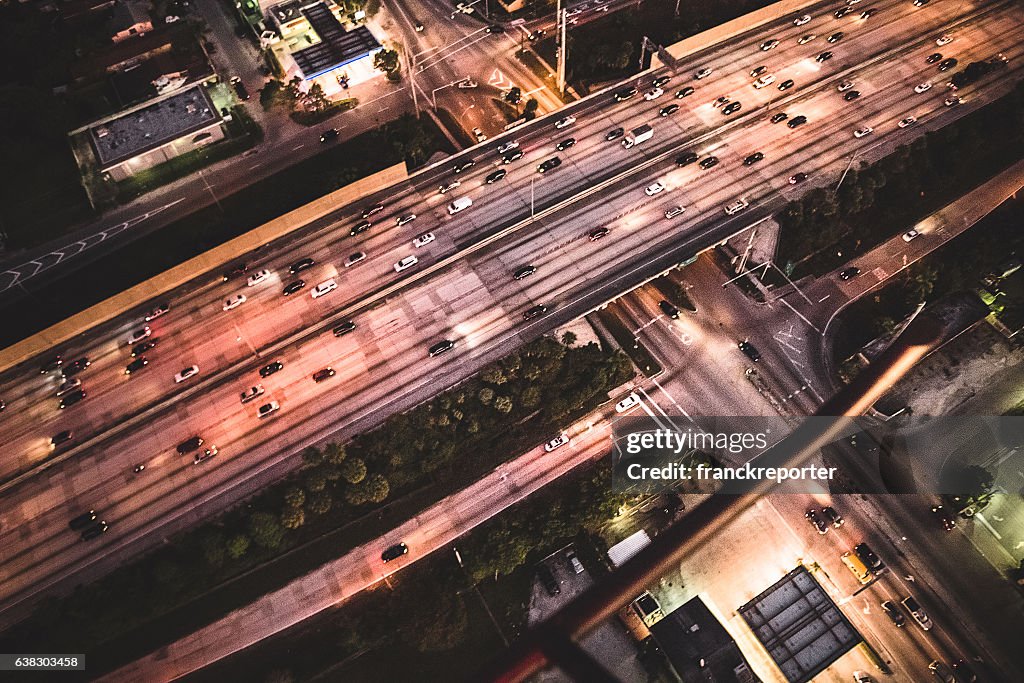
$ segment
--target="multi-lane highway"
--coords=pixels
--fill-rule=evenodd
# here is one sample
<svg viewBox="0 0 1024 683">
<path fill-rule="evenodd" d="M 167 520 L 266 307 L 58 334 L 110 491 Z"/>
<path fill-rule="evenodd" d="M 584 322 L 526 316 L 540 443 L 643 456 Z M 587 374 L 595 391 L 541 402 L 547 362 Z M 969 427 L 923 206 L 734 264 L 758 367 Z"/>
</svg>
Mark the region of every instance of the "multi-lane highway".
<svg viewBox="0 0 1024 683">
<path fill-rule="evenodd" d="M 8 450 L 0 468 L 5 476 L 30 472 L 4 491 L 0 541 L 10 550 L 2 561 L 4 624 L 39 594 L 71 577 L 94 577 L 176 529 L 249 493 L 281 469 L 294 448 L 339 430 L 343 437 L 364 429 L 471 373 L 524 338 L 536 336 L 751 222 L 810 185 L 834 180 L 852 155 L 891 136 L 913 137 L 915 128 L 899 129 L 896 122 L 913 114 L 921 125 L 934 125 L 984 101 L 984 89 L 968 90 L 965 104 L 946 108 L 940 73 L 925 58 L 937 50 L 964 63 L 1003 52 L 1012 62 L 1004 75 L 1017 74 L 1023 24 L 1016 6 L 960 4 L 961 23 L 948 9 L 901 2 L 879 3 L 880 14 L 865 21 L 819 9 L 810 23 L 794 27 L 792 17 L 700 56 L 674 76 L 659 99 L 615 103 L 609 95 L 596 96 L 517 132 L 522 158 L 503 165 L 495 149 L 504 137 L 458 157 L 476 164 L 456 175 L 450 162 L 430 168 L 378 198 L 386 209 L 370 217 L 371 229 L 352 237 L 362 206 L 342 208 L 325 226 L 251 256 L 248 273 L 222 283 L 218 273 L 168 296 L 171 311 L 149 323 L 157 345 L 145 354 L 150 364 L 127 377 L 127 335 L 142 324 L 137 315 L 94 330 L 58 350 L 68 362 L 86 355 L 92 364 L 79 374 L 88 396 L 72 407 L 57 409 L 57 373 L 41 374 L 37 365 L 5 374 L 0 396 L 8 404 L 0 425 Z M 520 227 L 369 307 L 359 303 L 378 290 L 437 264 L 509 225 Z M 107 534 L 86 544 L 66 528 L 70 516 L 92 507 L 113 525 Z M 655 126 L 655 138 L 630 150 L 604 138 L 612 128 L 631 129 L 646 122 Z M 220 448 L 218 456 L 196 466 L 174 446 L 196 434 Z M 779 82 L 794 79 L 792 90 L 753 89 L 750 71 L 764 64 Z M 673 160 L 686 149 L 721 159 L 715 168 L 677 167 Z M 65 429 L 73 433 L 51 468 L 32 470 L 52 456 L 48 440 Z M 767 120 L 778 111 L 808 116 L 808 123 L 795 129 Z M 843 78 L 853 78 L 862 97 L 848 103 L 835 88 Z M 711 104 L 722 95 L 742 102 L 741 111 L 726 117 Z M 445 338 L 458 344 L 446 356 L 427 358 L 427 346 Z M 310 297 L 312 286 L 333 277 L 342 286 L 322 298 Z M 451 217 L 445 207 L 457 197 L 470 197 L 474 206 Z M 749 209 L 726 221 L 722 208 L 742 196 Z M 266 419 L 256 418 L 257 407 L 274 399 L 282 409 Z M 547 315 L 525 322 L 522 312 L 539 303 L 550 307 Z M 266 393 L 244 405 L 238 394 L 257 383 Z M 542 176 L 536 165 L 557 154 L 563 164 Z M 281 359 L 284 370 L 262 379 L 257 368 Z M 317 263 L 293 276 L 287 267 L 305 256 Z M 173 375 L 194 363 L 200 374 L 177 384 Z M 337 374 L 323 383 L 313 382 L 312 373 L 330 365 Z M 350 318 L 357 329 L 336 338 L 330 329 Z M 511 276 L 521 265 L 535 265 L 538 272 L 520 281 Z M 244 278 L 265 267 L 269 278 L 249 288 Z M 419 263 L 399 275 L 393 265 L 413 254 Z M 307 287 L 286 298 L 283 286 L 300 277 Z M 224 312 L 225 300 L 242 292 L 247 301 Z M 811 176 L 802 187 L 790 185 L 788 178 L 799 171 Z M 643 190 L 657 180 L 666 188 L 652 199 Z M 358 250 L 367 258 L 346 269 L 345 258 Z M 765 160 L 744 167 L 743 158 L 760 150 Z M 658 110 L 670 103 L 680 103 L 679 111 L 661 118 Z M 412 239 L 426 231 L 436 238 L 419 248 Z M 664 211 L 681 204 L 685 214 L 666 220 Z M 553 119 L 575 116 L 573 124 L 556 130 Z M 706 65 L 713 73 L 697 82 L 690 75 Z M 490 185 L 483 179 L 501 168 L 508 174 Z M 587 238 L 599 226 L 610 230 L 599 242 Z M 933 90 L 915 95 L 914 86 L 935 80 Z M 855 140 L 854 129 L 871 126 L 874 134 Z M 576 145 L 559 152 L 554 145 L 571 136 Z M 934 40 L 946 32 L 954 41 L 938 49 Z M 442 196 L 437 188 L 457 180 L 460 186 Z M 835 55 L 823 63 L 813 58 L 828 47 Z M 696 92 L 679 100 L 672 95 L 687 85 Z M 768 52 L 758 47 L 770 38 L 781 42 Z M 839 31 L 846 35 L 830 46 L 824 38 Z M 410 213 L 418 217 L 399 228 L 397 219 Z M 797 40 L 811 33 L 818 37 L 802 45 Z"/>
</svg>

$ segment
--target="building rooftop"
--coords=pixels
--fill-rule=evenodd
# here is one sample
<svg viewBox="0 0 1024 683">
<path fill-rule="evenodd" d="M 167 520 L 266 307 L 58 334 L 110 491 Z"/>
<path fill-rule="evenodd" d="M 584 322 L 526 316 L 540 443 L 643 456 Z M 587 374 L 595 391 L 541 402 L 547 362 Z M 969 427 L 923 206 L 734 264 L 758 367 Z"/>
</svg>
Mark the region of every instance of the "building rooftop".
<svg viewBox="0 0 1024 683">
<path fill-rule="evenodd" d="M 317 2 L 300 9 L 321 41 L 308 47 L 293 52 L 292 56 L 306 80 L 311 79 L 357 60 L 381 48 L 380 43 L 364 25 L 347 32 L 324 2 Z"/>
<path fill-rule="evenodd" d="M 110 166 L 179 138 L 191 132 L 200 130 L 220 120 L 220 116 L 202 85 L 198 84 L 166 98 L 103 123 L 89 128 L 89 138 L 102 166 Z"/>
<path fill-rule="evenodd" d="M 757 683 L 759 680 L 750 668 L 734 640 L 699 597 L 695 597 L 650 626 L 650 631 L 681 679 L 686 683 Z"/>
</svg>

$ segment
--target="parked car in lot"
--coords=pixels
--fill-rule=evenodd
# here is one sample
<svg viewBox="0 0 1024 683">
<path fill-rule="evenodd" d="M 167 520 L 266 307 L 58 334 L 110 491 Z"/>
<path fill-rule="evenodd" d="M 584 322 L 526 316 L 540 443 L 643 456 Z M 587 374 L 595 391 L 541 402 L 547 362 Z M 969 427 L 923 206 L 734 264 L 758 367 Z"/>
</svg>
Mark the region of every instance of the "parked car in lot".
<svg viewBox="0 0 1024 683">
<path fill-rule="evenodd" d="M 745 340 L 738 343 L 738 348 L 753 361 L 756 362 L 760 361 L 761 356 L 758 350 L 748 341 Z"/>
<path fill-rule="evenodd" d="M 566 559 L 570 567 L 575 574 L 581 574 L 586 570 L 573 549 L 568 549 L 565 554 Z"/>
<path fill-rule="evenodd" d="M 538 567 L 538 576 L 543 586 L 550 596 L 554 596 L 560 594 L 560 587 L 558 582 L 554 577 L 551 571 L 546 565 L 540 564 Z"/>
<path fill-rule="evenodd" d="M 239 100 L 246 101 L 250 99 L 250 95 L 246 87 L 239 77 L 235 76 L 230 79 L 230 82 L 234 89 Z"/>
</svg>

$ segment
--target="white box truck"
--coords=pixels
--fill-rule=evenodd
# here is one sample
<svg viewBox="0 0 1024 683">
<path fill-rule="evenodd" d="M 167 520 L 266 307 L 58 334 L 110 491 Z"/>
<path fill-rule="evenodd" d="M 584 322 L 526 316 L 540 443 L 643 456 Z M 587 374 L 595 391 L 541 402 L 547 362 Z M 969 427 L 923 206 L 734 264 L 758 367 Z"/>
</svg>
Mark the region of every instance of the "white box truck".
<svg viewBox="0 0 1024 683">
<path fill-rule="evenodd" d="M 621 143 L 623 147 L 628 149 L 635 145 L 650 139 L 653 137 L 653 127 L 647 124 L 645 124 L 626 133 L 624 138 Z"/>
<path fill-rule="evenodd" d="M 468 197 L 460 197 L 451 202 L 448 207 L 449 214 L 453 215 L 471 206 L 473 201 Z"/>
</svg>

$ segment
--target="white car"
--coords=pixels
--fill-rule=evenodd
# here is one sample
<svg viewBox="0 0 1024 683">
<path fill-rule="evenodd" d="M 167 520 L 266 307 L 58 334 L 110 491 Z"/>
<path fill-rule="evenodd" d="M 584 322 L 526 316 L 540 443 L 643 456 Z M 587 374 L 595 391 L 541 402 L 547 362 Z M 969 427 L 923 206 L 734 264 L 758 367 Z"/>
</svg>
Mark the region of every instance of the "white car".
<svg viewBox="0 0 1024 683">
<path fill-rule="evenodd" d="M 263 405 L 258 409 L 257 416 L 258 418 L 262 418 L 266 417 L 279 410 L 280 407 L 277 401 L 272 401 Z"/>
<path fill-rule="evenodd" d="M 519 147 L 521 145 L 517 141 L 514 140 L 503 143 L 497 147 L 497 152 L 502 155 L 511 150 Z"/>
<path fill-rule="evenodd" d="M 439 194 L 445 194 L 450 191 L 456 189 L 461 186 L 461 181 L 455 180 L 445 185 L 439 186 Z"/>
<path fill-rule="evenodd" d="M 247 286 L 255 286 L 269 277 L 270 277 L 270 270 L 264 269 L 253 273 L 247 280 Z"/>
<path fill-rule="evenodd" d="M 485 141 L 487 138 L 486 133 L 485 135 L 479 127 L 473 127 L 472 131 L 478 143 Z"/>
<path fill-rule="evenodd" d="M 153 333 L 148 325 L 141 328 L 136 330 L 135 330 L 129 334 L 127 341 L 128 345 L 133 345 L 149 337 Z"/>
<path fill-rule="evenodd" d="M 707 77 L 712 73 L 712 69 L 710 67 L 706 67 L 701 69 L 694 74 L 694 77 L 697 81 Z"/>
<path fill-rule="evenodd" d="M 948 44 L 952 42 L 953 38 L 948 35 L 942 35 L 934 41 L 937 46 L 943 46 Z"/>
<path fill-rule="evenodd" d="M 756 89 L 760 89 L 765 87 L 771 84 L 776 80 L 774 75 L 770 74 L 765 74 L 753 82 L 753 87 Z"/>
<path fill-rule="evenodd" d="M 434 241 L 435 237 L 433 233 L 427 232 L 429 233 L 424 233 L 416 237 L 413 242 L 414 247 L 419 248 L 424 246 Z"/>
<path fill-rule="evenodd" d="M 905 128 L 912 125 L 917 121 L 916 117 L 910 116 L 905 118 L 898 122 L 898 126 L 901 128 Z"/>
<path fill-rule="evenodd" d="M 566 128 L 576 122 L 576 118 L 573 116 L 567 116 L 558 120 L 555 124 L 555 128 L 558 129 Z"/>
<path fill-rule="evenodd" d="M 169 311 L 169 304 L 163 303 L 157 306 L 148 313 L 145 317 L 145 322 L 149 322 L 163 315 Z"/>
<path fill-rule="evenodd" d="M 641 401 L 640 397 L 634 392 L 629 394 L 626 398 L 618 402 L 615 407 L 616 412 L 621 413 L 625 412 L 639 405 Z"/>
<path fill-rule="evenodd" d="M 853 134 L 855 138 L 861 138 L 867 136 L 873 132 L 873 128 L 869 127 L 870 126 L 866 126 L 855 130 Z"/>
<path fill-rule="evenodd" d="M 408 214 L 398 217 L 396 220 L 396 225 L 400 227 L 409 223 L 417 219 L 417 214 Z"/>
<path fill-rule="evenodd" d="M 546 452 L 550 452 L 570 442 L 569 436 L 564 432 L 559 435 L 545 444 L 544 448 Z"/>
<path fill-rule="evenodd" d="M 223 311 L 229 311 L 239 306 L 247 300 L 244 294 L 238 294 L 226 300 L 223 305 Z"/>
<path fill-rule="evenodd" d="M 354 265 L 366 259 L 366 254 L 363 252 L 356 252 L 348 256 L 344 262 L 344 267 L 349 267 Z"/>
<path fill-rule="evenodd" d="M 407 256 L 395 264 L 394 268 L 396 272 L 401 272 L 413 266 L 418 263 L 418 259 L 414 256 Z"/>
<path fill-rule="evenodd" d="M 910 242 L 921 234 L 915 229 L 911 229 L 906 232 L 902 234 L 902 239 L 906 242 Z"/>
<path fill-rule="evenodd" d="M 873 678 L 870 675 L 863 671 L 853 671 L 853 679 L 854 683 L 875 683 Z"/>
<path fill-rule="evenodd" d="M 670 219 L 681 215 L 686 211 L 685 207 L 681 206 L 674 206 L 665 211 L 665 218 Z"/>
<path fill-rule="evenodd" d="M 654 100 L 660 97 L 664 94 L 664 89 L 655 87 L 644 94 L 645 100 L 650 101 Z"/>
<path fill-rule="evenodd" d="M 174 378 L 176 383 L 182 382 L 199 373 L 199 369 L 197 365 L 193 365 L 183 369 L 183 370 L 176 374 Z"/>
<path fill-rule="evenodd" d="M 337 282 L 333 279 L 329 279 L 315 286 L 311 291 L 311 297 L 314 299 L 321 297 L 337 289 Z"/>
<path fill-rule="evenodd" d="M 800 26 L 810 22 L 812 18 L 810 15 L 804 15 L 794 20 L 794 26 Z"/>
<path fill-rule="evenodd" d="M 923 93 L 931 89 L 933 83 L 929 82 L 925 82 L 918 85 L 914 88 L 915 93 Z"/>
<path fill-rule="evenodd" d="M 850 80 L 843 80 L 837 87 L 838 92 L 844 92 L 853 88 L 854 86 L 854 82 Z"/>
<path fill-rule="evenodd" d="M 660 182 L 655 182 L 645 188 L 645 193 L 649 196 L 653 196 L 658 194 L 662 192 L 666 187 Z"/>
</svg>

